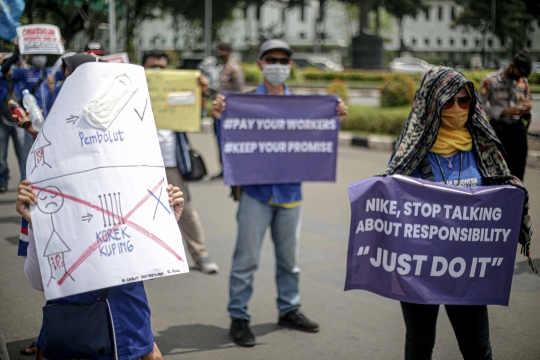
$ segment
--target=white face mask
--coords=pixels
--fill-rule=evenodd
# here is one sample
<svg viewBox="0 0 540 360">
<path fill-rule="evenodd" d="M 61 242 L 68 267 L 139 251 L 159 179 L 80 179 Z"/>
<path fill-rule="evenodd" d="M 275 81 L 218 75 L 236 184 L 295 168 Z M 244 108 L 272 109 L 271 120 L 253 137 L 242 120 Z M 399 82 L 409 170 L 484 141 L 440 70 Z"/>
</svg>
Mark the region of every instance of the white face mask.
<svg viewBox="0 0 540 360">
<path fill-rule="evenodd" d="M 33 65 L 37 67 L 44 67 L 47 61 L 47 57 L 42 55 L 35 55 L 32 59 L 32 65 Z"/>
<path fill-rule="evenodd" d="M 263 64 L 263 75 L 265 79 L 273 85 L 277 86 L 284 83 L 286 79 L 290 76 L 290 65 L 272 64 Z"/>
</svg>

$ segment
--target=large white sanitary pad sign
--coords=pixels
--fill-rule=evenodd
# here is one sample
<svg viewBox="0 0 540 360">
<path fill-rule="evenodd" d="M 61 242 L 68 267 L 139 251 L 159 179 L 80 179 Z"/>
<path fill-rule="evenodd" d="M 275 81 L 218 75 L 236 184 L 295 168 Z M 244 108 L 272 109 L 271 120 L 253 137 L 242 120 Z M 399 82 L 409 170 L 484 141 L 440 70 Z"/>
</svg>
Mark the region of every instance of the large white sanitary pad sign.
<svg viewBox="0 0 540 360">
<path fill-rule="evenodd" d="M 31 206 L 31 215 L 45 294 L 48 300 L 108 287 L 182 273 L 189 271 L 179 229 L 172 209 L 168 204 L 167 181 L 148 92 L 144 69 L 137 65 L 101 63 L 88 63 L 80 66 L 65 82 L 30 153 L 27 164 L 27 174 L 37 195 L 38 204 Z"/>
</svg>

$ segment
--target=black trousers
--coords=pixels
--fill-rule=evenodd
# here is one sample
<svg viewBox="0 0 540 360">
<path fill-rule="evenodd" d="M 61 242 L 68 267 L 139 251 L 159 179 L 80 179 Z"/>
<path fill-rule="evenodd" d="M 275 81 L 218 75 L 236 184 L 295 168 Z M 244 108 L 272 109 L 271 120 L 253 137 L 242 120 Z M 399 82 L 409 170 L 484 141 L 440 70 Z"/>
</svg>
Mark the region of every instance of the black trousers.
<svg viewBox="0 0 540 360">
<path fill-rule="evenodd" d="M 492 351 L 489 338 L 489 324 L 487 306 L 483 305 L 474 306 L 446 305 L 446 310 L 456 336 L 460 350 L 465 360 L 492 360 Z M 401 305 L 406 327 L 405 360 L 431 360 L 436 336 L 436 326 L 439 309 L 439 305 L 424 305 L 401 302 Z"/>
<path fill-rule="evenodd" d="M 524 127 L 508 127 L 503 129 L 495 129 L 497 135 L 505 149 L 505 153 L 504 157 L 506 162 L 509 167 L 511 174 L 523 181 L 526 164 L 527 152 L 528 152 L 527 131 Z"/>
</svg>

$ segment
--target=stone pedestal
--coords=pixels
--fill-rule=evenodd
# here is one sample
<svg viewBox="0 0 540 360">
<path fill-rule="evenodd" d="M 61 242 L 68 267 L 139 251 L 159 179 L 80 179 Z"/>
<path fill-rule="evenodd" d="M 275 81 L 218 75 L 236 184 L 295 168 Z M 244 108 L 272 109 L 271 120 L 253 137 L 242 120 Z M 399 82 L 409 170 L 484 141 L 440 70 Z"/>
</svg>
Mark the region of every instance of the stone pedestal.
<svg viewBox="0 0 540 360">
<path fill-rule="evenodd" d="M 383 46 L 383 38 L 377 35 L 362 34 L 352 39 L 352 60 L 353 68 L 358 68 L 376 70 L 381 70 L 386 68 L 386 58 Z"/>
</svg>

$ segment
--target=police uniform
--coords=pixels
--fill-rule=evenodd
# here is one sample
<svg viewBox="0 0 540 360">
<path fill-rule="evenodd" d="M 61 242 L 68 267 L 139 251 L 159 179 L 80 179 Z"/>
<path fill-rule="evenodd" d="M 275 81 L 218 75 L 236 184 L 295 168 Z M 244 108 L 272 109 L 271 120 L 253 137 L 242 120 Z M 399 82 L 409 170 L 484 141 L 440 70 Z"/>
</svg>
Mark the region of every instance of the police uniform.
<svg viewBox="0 0 540 360">
<path fill-rule="evenodd" d="M 240 66 L 236 63 L 232 61 L 228 61 L 226 65 L 219 65 L 218 70 L 220 77 L 220 90 L 223 91 L 242 92 L 244 84 L 244 75 L 242 70 Z"/>
<path fill-rule="evenodd" d="M 480 97 L 491 124 L 504 147 L 505 151 L 505 159 L 513 175 L 523 180 L 526 162 L 528 148 L 527 141 L 527 133 L 531 118 L 531 114 L 509 116 L 503 115 L 503 111 L 507 108 L 511 107 L 522 106 L 524 99 L 530 99 L 530 93 L 528 81 L 524 76 L 517 80 L 511 79 L 505 76 L 503 68 L 498 71 L 488 74 L 483 81 L 480 90 Z"/>
</svg>

